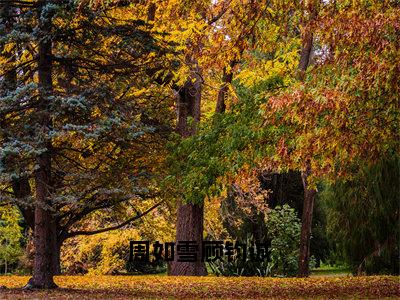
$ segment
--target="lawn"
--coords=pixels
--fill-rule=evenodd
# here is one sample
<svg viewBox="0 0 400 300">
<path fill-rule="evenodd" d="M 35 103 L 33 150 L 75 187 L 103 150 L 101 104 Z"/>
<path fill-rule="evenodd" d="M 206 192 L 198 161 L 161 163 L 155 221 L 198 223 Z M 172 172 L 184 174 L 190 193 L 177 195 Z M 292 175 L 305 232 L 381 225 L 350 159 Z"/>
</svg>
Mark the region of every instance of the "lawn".
<svg viewBox="0 0 400 300">
<path fill-rule="evenodd" d="M 372 299 L 382 298 L 393 299 L 400 297 L 400 277 L 388 276 L 353 277 L 313 277 L 305 279 L 295 278 L 265 278 L 251 277 L 233 278 L 206 276 L 208 277 L 180 277 L 158 276 L 89 276 L 58 276 L 55 280 L 61 289 L 49 291 L 25 291 L 20 288 L 29 280 L 27 276 L 0 276 L 0 286 L 6 286 L 0 289 L 0 299 L 108 299 L 112 298 L 121 299 L 135 298 L 146 299 L 190 299 L 207 298 L 252 299 L 256 298 L 291 299 L 363 299 L 367 298 Z"/>
<path fill-rule="evenodd" d="M 322 276 L 327 277 L 331 276 L 336 277 L 347 276 L 351 276 L 351 271 L 349 268 L 342 266 L 344 267 L 330 266 L 322 266 L 322 267 L 315 269 L 314 268 L 311 272 L 311 276 Z"/>
</svg>

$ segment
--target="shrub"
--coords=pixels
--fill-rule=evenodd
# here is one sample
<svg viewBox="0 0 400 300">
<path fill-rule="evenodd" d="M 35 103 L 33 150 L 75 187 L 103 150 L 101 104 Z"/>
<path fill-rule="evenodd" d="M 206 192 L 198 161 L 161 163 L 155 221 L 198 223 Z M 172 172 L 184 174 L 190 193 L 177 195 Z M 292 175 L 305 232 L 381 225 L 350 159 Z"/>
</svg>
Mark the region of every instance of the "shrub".
<svg viewBox="0 0 400 300">
<path fill-rule="evenodd" d="M 267 223 L 267 235 L 271 242 L 270 254 L 271 256 L 271 269 L 272 275 L 291 276 L 297 275 L 298 265 L 299 246 L 301 222 L 296 215 L 295 210 L 286 205 L 282 205 L 270 210 L 267 216 L 266 225 Z"/>
<path fill-rule="evenodd" d="M 16 263 L 22 255 L 22 251 L 20 242 L 23 237 L 22 234 L 22 229 L 18 223 L 20 216 L 19 211 L 15 207 L 11 206 L 4 206 L 0 208 L 0 268 L 4 269 L 4 274 L 14 270 L 14 268 Z"/>
<path fill-rule="evenodd" d="M 266 217 L 267 233 L 267 246 L 269 243 L 269 259 L 262 261 L 253 261 L 248 250 L 246 260 L 244 260 L 240 257 L 234 256 L 232 261 L 229 262 L 225 257 L 221 260 L 208 263 L 212 271 L 215 275 L 230 276 L 292 276 L 296 274 L 298 269 L 298 254 L 300 231 L 300 221 L 297 217 L 295 211 L 287 205 L 283 205 L 282 207 L 278 206 L 274 209 L 270 209 Z M 250 245 L 252 237 L 247 238 L 247 245 Z"/>
</svg>

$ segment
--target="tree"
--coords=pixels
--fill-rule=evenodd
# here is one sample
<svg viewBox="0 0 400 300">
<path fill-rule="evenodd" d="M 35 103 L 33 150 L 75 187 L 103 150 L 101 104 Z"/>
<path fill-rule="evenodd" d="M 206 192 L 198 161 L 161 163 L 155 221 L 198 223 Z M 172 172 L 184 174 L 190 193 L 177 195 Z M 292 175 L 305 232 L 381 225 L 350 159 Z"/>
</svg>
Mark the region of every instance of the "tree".
<svg viewBox="0 0 400 300">
<path fill-rule="evenodd" d="M 177 119 L 176 132 L 184 139 L 196 134 L 196 127 L 200 120 L 200 114 L 203 98 L 202 92 L 204 85 L 204 77 L 208 73 L 203 73 L 203 69 L 208 67 L 207 63 L 211 58 L 203 53 L 209 54 L 210 46 L 214 47 L 213 41 L 208 39 L 215 30 L 216 24 L 232 6 L 232 1 L 223 1 L 216 3 L 201 2 L 188 4 L 187 2 L 171 1 L 166 2 L 157 4 L 156 14 L 151 14 L 154 19 L 154 27 L 171 33 L 170 39 L 179 45 L 177 49 L 181 49 L 181 60 L 182 64 L 177 76 L 173 77 L 171 86 L 175 91 L 176 95 Z M 174 189 L 178 204 L 177 223 L 177 240 L 189 240 L 196 241 L 200 246 L 203 236 L 203 199 L 196 201 L 190 201 L 190 196 L 181 192 L 179 188 Z M 206 270 L 204 262 L 199 261 L 195 263 L 181 262 L 175 262 L 171 265 L 170 274 L 175 275 L 206 275 Z M 201 247 L 198 255 L 201 257 Z"/>
<path fill-rule="evenodd" d="M 354 175 L 352 179 L 340 179 L 334 183 L 326 185 L 321 194 L 321 199 L 327 213 L 328 231 L 331 240 L 337 247 L 337 251 L 344 257 L 345 261 L 351 268 L 354 274 L 399 274 L 399 245 L 400 235 L 398 226 L 399 216 L 399 195 L 398 191 L 400 174 L 400 161 L 398 157 L 394 156 L 389 158 L 384 158 L 376 164 L 359 168 L 354 166 Z"/>
<path fill-rule="evenodd" d="M 203 88 L 208 87 L 207 80 L 213 83 L 213 75 L 210 76 L 210 70 L 217 69 L 221 70 L 222 75 L 219 79 L 218 85 L 220 86 L 213 99 L 202 96 L 203 104 L 208 101 L 217 102 L 214 113 L 207 108 L 207 115 L 214 115 L 211 119 L 205 120 L 206 126 L 198 131 L 196 135 L 184 140 L 177 146 L 172 155 L 174 161 L 172 171 L 173 175 L 171 180 L 176 187 L 176 192 L 182 195 L 186 201 L 200 205 L 211 195 L 220 191 L 219 177 L 226 175 L 229 163 L 225 163 L 227 152 L 216 148 L 226 146 L 224 142 L 226 126 L 231 126 L 227 122 L 232 121 L 231 113 L 226 119 L 222 114 L 226 113 L 229 87 L 232 82 L 235 68 L 243 59 L 252 55 L 251 51 L 259 45 L 258 39 L 262 30 L 269 25 L 273 27 L 274 18 L 271 14 L 271 6 L 276 8 L 278 17 L 284 16 L 284 9 L 267 4 L 250 1 L 221 1 L 210 5 L 197 3 L 192 6 L 185 6 L 184 13 L 174 7 L 173 13 L 177 11 L 186 16 L 185 21 L 181 20 L 179 15 L 175 15 L 178 23 L 171 26 L 174 28 L 178 27 L 186 44 L 195 45 L 202 50 L 190 51 L 197 48 L 193 46 L 184 48 L 183 52 L 196 57 L 196 64 L 200 65 Z M 243 166 L 245 161 L 228 160 L 236 166 L 231 169 Z M 189 213 L 184 216 L 188 220 L 195 220 L 200 218 L 194 217 Z M 187 224 L 191 222 L 182 222 L 178 213 L 178 224 Z M 193 27 L 200 28 L 201 31 L 192 32 Z M 210 138 L 220 139 L 222 141 L 210 140 Z M 202 230 L 196 230 L 200 235 Z M 233 153 L 239 149 L 232 149 Z M 186 225 L 183 230 L 188 230 Z M 195 240 L 201 240 L 201 236 Z M 196 118 L 194 124 L 198 123 Z M 177 229 L 178 233 L 181 225 Z M 250 113 L 254 116 L 254 112 Z"/>
<path fill-rule="evenodd" d="M 177 103 L 177 124 L 176 131 L 184 138 L 188 137 L 195 134 L 196 123 L 200 122 L 201 87 L 200 68 L 195 67 L 193 74 L 178 92 Z M 202 203 L 178 203 L 176 231 L 176 241 L 195 241 L 197 245 L 201 245 L 203 236 L 203 221 L 204 207 Z M 195 263 L 187 262 L 174 262 L 171 267 L 169 274 L 174 275 L 192 275 L 203 276 L 207 274 L 204 262 L 198 259 Z M 189 124 L 189 120 L 193 120 L 194 124 Z M 192 62 L 195 66 L 197 62 Z M 201 250 L 199 254 L 201 258 Z"/>
<path fill-rule="evenodd" d="M 335 2 L 323 4 L 320 17 L 310 24 L 315 31 L 314 36 L 318 42 L 317 64 L 309 74 L 304 73 L 312 46 L 312 34 L 303 44 L 302 58 L 299 66 L 302 83 L 269 100 L 272 111 L 266 112 L 267 124 L 279 124 L 283 130 L 282 138 L 278 147 L 280 155 L 279 161 L 284 165 L 295 166 L 304 170 L 303 177 L 305 187 L 304 212 L 300 261 L 300 275 L 306 275 L 308 266 L 309 231 L 311 227 L 312 208 L 315 191 L 312 187 L 317 182 L 316 178 L 323 179 L 349 176 L 350 165 L 356 161 L 371 165 L 380 157 L 398 151 L 398 140 L 396 130 L 399 112 L 394 103 L 399 91 L 394 74 L 399 62 L 393 50 L 397 44 L 393 38 L 396 24 L 393 18 L 398 9 L 396 5 L 383 6 L 375 2 L 371 4 L 355 3 L 348 7 L 344 3 Z M 349 27 L 350 23 L 358 26 Z M 307 186 L 311 187 L 307 193 Z"/>
<path fill-rule="evenodd" d="M 14 88 L 7 84 L 2 90 L 0 113 L 3 123 L 1 135 L 2 187 L 2 201 L 16 204 L 32 218 L 25 217 L 28 224 L 34 230 L 35 252 L 34 274 L 27 287 L 50 288 L 55 287 L 53 275 L 59 272 L 59 258 L 60 248 L 65 239 L 78 235 L 89 235 L 123 227 L 158 207 L 156 182 L 162 154 L 163 140 L 170 131 L 167 102 L 165 108 L 159 106 L 157 96 L 164 97 L 148 74 L 155 69 L 159 74 L 169 67 L 171 61 L 167 59 L 168 45 L 160 38 L 157 42 L 144 21 L 132 19 L 132 14 L 126 14 L 124 19 L 118 9 L 92 11 L 84 8 L 79 10 L 73 1 L 44 1 L 24 3 L 10 1 L 10 7 L 16 8 L 13 17 L 16 21 L 5 31 L 2 65 L 5 71 L 17 75 Z M 109 225 L 98 229 L 82 228 L 83 220 L 99 210 L 108 211 L 112 208 Z M 31 196 L 24 188 L 24 197 L 16 193 L 23 188 L 16 187 L 25 177 L 32 186 Z M 154 93 L 148 93 L 146 88 L 153 84 Z M 144 199 L 149 199 L 147 208 L 140 204 Z M 2 22 L 10 23 L 8 18 L 2 18 Z M 127 214 L 126 220 L 119 221 Z"/>
<path fill-rule="evenodd" d="M 197 31 L 190 38 L 191 43 L 197 46 L 184 49 L 190 57 L 196 57 L 193 61 L 203 88 L 207 88 L 207 81 L 215 82 L 210 71 L 214 69 L 219 69 L 223 75 L 216 81 L 219 86 L 216 96 L 212 91 L 210 99 L 202 95 L 206 107 L 208 101 L 216 103 L 214 112 L 207 108 L 207 114 L 222 114 L 226 111 L 229 87 L 233 79 L 234 69 L 242 58 L 243 53 L 250 42 L 249 36 L 254 36 L 259 22 L 265 13 L 266 5 L 257 3 L 253 1 L 219 1 L 214 3 L 204 3 L 193 5 L 192 9 L 190 17 L 184 20 L 190 20 L 194 23 L 187 25 L 185 33 L 190 33 L 193 27 L 201 28 L 201 32 Z M 204 166 L 205 169 L 211 168 L 200 176 L 199 180 L 191 180 L 193 175 L 198 173 L 199 162 L 193 156 L 197 153 L 195 146 L 190 156 L 194 158 L 187 161 L 185 166 L 180 165 L 173 174 L 173 178 L 183 178 L 187 175 L 188 182 L 192 183 L 192 187 L 182 184 L 177 193 L 183 193 L 185 202 L 189 202 L 187 213 L 181 213 L 181 205 L 178 209 L 177 237 L 185 237 L 180 232 L 188 231 L 188 228 L 196 227 L 197 236 L 194 240 L 198 242 L 202 240 L 203 206 L 208 194 L 208 190 L 212 189 L 220 173 L 214 169 L 214 161 L 209 161 L 211 166 Z M 182 267 L 184 271 L 173 268 L 171 273 L 178 275 L 198 275 L 204 274 L 204 263 L 198 270 Z M 197 133 L 194 137 L 181 142 L 188 146 L 203 135 Z M 216 117 L 214 126 L 218 126 L 218 117 Z M 200 182 L 207 177 L 209 182 Z M 196 205 L 200 208 L 201 212 L 195 210 Z M 208 176 L 213 173 L 214 179 Z M 184 41 L 189 45 L 189 39 Z M 204 153 L 209 153 L 204 147 Z M 175 154 L 181 154 L 179 149 Z M 198 220 L 196 225 L 192 220 Z M 198 120 L 194 117 L 195 125 Z M 189 235 L 193 240 L 193 235 Z"/>
</svg>

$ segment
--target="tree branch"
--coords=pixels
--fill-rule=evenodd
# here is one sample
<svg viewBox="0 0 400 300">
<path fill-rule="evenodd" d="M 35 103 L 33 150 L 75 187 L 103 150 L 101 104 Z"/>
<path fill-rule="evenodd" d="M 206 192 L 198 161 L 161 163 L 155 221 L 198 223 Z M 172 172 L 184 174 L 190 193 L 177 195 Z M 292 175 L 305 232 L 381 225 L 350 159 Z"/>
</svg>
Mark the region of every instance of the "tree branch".
<svg viewBox="0 0 400 300">
<path fill-rule="evenodd" d="M 127 225 L 132 222 L 137 220 L 144 216 L 159 206 L 165 201 L 163 200 L 154 205 L 148 209 L 144 212 L 133 217 L 117 225 L 97 230 L 91 231 L 78 231 L 70 232 L 66 234 L 66 238 L 68 238 L 79 235 L 83 235 L 87 236 L 105 232 L 115 230 L 121 228 L 126 225 Z"/>
</svg>

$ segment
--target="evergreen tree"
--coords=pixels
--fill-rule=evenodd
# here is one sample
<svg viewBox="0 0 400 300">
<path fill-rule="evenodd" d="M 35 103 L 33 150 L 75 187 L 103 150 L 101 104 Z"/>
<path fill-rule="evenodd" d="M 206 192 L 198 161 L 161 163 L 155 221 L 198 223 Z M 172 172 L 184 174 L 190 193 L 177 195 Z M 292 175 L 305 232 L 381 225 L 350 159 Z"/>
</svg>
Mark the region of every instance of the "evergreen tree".
<svg viewBox="0 0 400 300">
<path fill-rule="evenodd" d="M 72 236 L 93 234 L 121 227 L 130 223 L 157 207 L 159 202 L 142 212 L 139 207 L 141 199 L 156 199 L 156 176 L 163 152 L 163 141 L 171 128 L 170 103 L 166 102 L 160 105 L 160 97 L 165 97 L 154 82 L 153 73 L 159 75 L 171 65 L 166 57 L 170 49 L 162 40 L 162 35 L 152 31 L 147 23 L 138 19 L 126 9 L 123 15 L 118 7 L 94 10 L 78 7 L 74 1 L 64 0 L 43 0 L 31 2 L 7 1 L 2 5 L 1 32 L 2 58 L 0 113 L 2 125 L 0 135 L 1 183 L 1 201 L 18 205 L 28 224 L 34 231 L 35 257 L 34 274 L 27 287 L 51 288 L 56 286 L 52 276 L 60 272 L 59 263 L 60 248 L 64 240 Z M 112 210 L 110 226 L 93 230 L 81 228 L 82 221 L 98 210 Z M 120 220 L 127 213 L 128 219 Z"/>
<path fill-rule="evenodd" d="M 400 179 L 400 160 L 397 156 L 391 158 L 383 159 L 378 163 L 371 166 L 366 166 L 357 171 L 353 179 L 349 180 L 339 180 L 335 183 L 326 187 L 322 193 L 321 197 L 327 213 L 328 232 L 332 242 L 336 245 L 338 252 L 343 255 L 346 262 L 352 269 L 354 273 L 382 274 L 399 274 L 400 267 L 399 262 L 399 244 L 400 240 L 399 225 L 399 208 L 400 198 L 399 193 Z"/>
</svg>

